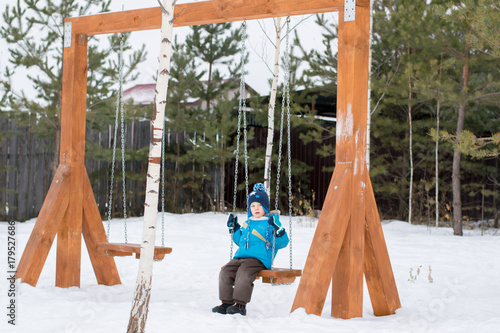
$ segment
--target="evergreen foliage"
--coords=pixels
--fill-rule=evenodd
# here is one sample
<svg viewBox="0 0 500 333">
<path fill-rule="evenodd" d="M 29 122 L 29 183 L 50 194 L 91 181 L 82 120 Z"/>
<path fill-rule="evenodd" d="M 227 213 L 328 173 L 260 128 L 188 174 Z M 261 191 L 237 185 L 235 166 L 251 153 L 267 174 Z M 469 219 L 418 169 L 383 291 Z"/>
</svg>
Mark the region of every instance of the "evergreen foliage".
<svg viewBox="0 0 500 333">
<path fill-rule="evenodd" d="M 493 46 L 479 47 L 497 39 L 493 17 L 498 6 L 490 1 L 479 1 L 493 12 L 486 15 L 481 14 L 476 2 L 449 2 L 433 1 L 429 3 L 399 0 L 393 1 L 376 0 L 373 5 L 374 25 L 372 50 L 371 105 L 372 120 L 371 129 L 371 165 L 370 174 L 382 218 L 406 219 L 408 212 L 408 196 L 410 183 L 409 140 L 410 118 L 412 122 L 414 178 L 412 203 L 414 207 L 412 216 L 416 221 L 429 223 L 436 209 L 434 197 L 435 186 L 434 167 L 435 136 L 428 135 L 434 131 L 438 107 L 440 111 L 440 130 L 444 133 L 455 133 L 459 106 L 466 103 L 465 129 L 456 141 L 465 153 L 464 146 L 472 147 L 476 156 L 494 156 L 487 160 L 467 159 L 462 162 L 461 173 L 465 220 L 481 211 L 477 198 L 484 194 L 493 218 L 500 210 L 495 182 L 500 175 L 499 161 L 495 146 L 499 126 L 498 91 L 499 74 L 498 58 L 494 58 Z M 336 85 L 335 74 L 336 70 L 329 65 L 336 59 L 335 49 L 327 46 L 336 41 L 336 23 L 326 21 L 322 15 L 318 15 L 317 22 L 324 30 L 325 56 L 319 51 L 302 51 L 297 61 L 307 64 L 299 80 L 302 86 L 334 94 Z M 440 201 L 439 211 L 446 221 L 451 221 L 452 203 L 451 172 L 454 145 L 443 141 L 439 153 Z M 462 90 L 462 80 L 464 61 L 464 45 L 466 38 L 479 29 L 488 30 L 489 34 L 476 32 L 469 60 L 470 74 L 467 91 Z M 320 132 L 308 131 L 303 136 L 303 140 L 321 140 Z M 468 20 L 464 20 L 464 12 L 475 21 L 474 29 L 468 30 Z M 489 38 L 479 42 L 480 36 Z M 480 152 L 480 147 L 491 148 Z M 323 59 L 331 59 L 328 64 Z M 296 45 L 302 44 L 297 40 Z"/>
<path fill-rule="evenodd" d="M 9 116 L 16 118 L 21 126 L 28 125 L 37 137 L 44 139 L 53 150 L 52 173 L 54 174 L 59 162 L 60 125 L 64 23 L 64 18 L 87 15 L 109 11 L 111 0 L 101 1 L 83 1 L 79 0 L 49 1 L 24 0 L 18 2 L 13 6 L 6 6 L 2 16 L 3 20 L 0 31 L 0 35 L 9 45 L 9 65 L 2 69 L 4 73 L 2 103 L 2 107 L 9 110 Z M 118 59 L 120 42 L 123 42 L 123 51 L 129 57 L 123 68 L 124 83 L 137 77 L 137 67 L 145 58 L 146 54 L 144 45 L 134 50 L 128 41 L 130 34 L 108 36 L 109 47 L 101 47 L 93 36 L 88 39 L 87 119 L 87 129 L 101 131 L 114 123 L 117 89 L 119 81 L 119 67 Z M 28 71 L 27 78 L 31 80 L 33 89 L 37 92 L 35 96 L 28 96 L 11 85 L 12 76 L 22 68 Z M 86 154 L 88 159 L 99 159 L 111 162 L 112 150 L 101 147 L 92 142 L 86 141 Z M 128 161 L 145 158 L 144 152 L 129 151 L 126 155 Z M 91 180 L 99 177 L 108 170 L 102 170 L 90 176 Z M 134 109 L 126 113 L 134 114 Z"/>
<path fill-rule="evenodd" d="M 226 205 L 224 197 L 226 166 L 227 162 L 234 158 L 232 154 L 232 141 L 236 128 L 234 109 L 237 105 L 237 97 L 231 94 L 239 85 L 239 72 L 242 64 L 237 58 L 241 50 L 239 44 L 245 36 L 243 34 L 243 27 L 232 29 L 232 23 L 215 24 L 191 27 L 191 33 L 186 37 L 185 46 L 176 48 L 181 54 L 173 58 L 173 67 L 179 71 L 173 73 L 173 80 L 184 80 L 186 87 L 190 86 L 189 90 L 183 90 L 184 95 L 180 95 L 181 89 L 174 93 L 175 97 L 173 101 L 168 100 L 169 108 L 177 104 L 177 116 L 172 117 L 172 125 L 179 130 L 189 128 L 184 134 L 189 136 L 185 147 L 177 147 L 175 152 L 178 163 L 191 165 L 190 170 L 180 174 L 181 178 L 190 179 L 187 183 L 178 178 L 174 181 L 184 183 L 191 193 L 190 207 L 205 207 L 209 204 L 213 210 L 224 211 Z M 185 100 L 189 97 L 199 99 L 198 106 L 186 108 L 178 103 Z M 220 177 L 214 188 L 209 188 L 207 181 L 211 179 L 211 174 Z M 185 151 L 185 155 L 181 155 L 181 149 Z M 216 169 L 215 173 L 208 172 Z"/>
<path fill-rule="evenodd" d="M 452 168 L 455 149 L 464 155 L 460 165 L 461 197 L 463 209 L 462 219 L 467 222 L 480 216 L 500 218 L 500 138 L 498 133 L 500 126 L 499 8 L 495 0 L 436 1 L 420 2 L 404 0 L 374 0 L 371 91 L 371 116 L 370 175 L 382 218 L 407 219 L 409 209 L 409 190 L 412 185 L 412 219 L 421 223 L 430 222 L 436 210 L 448 226 L 453 220 Z M 235 159 L 238 96 L 233 95 L 239 84 L 241 41 L 245 38 L 243 28 L 235 28 L 229 23 L 193 27 L 184 44 L 175 40 L 166 110 L 166 188 L 174 192 L 167 196 L 167 210 L 177 212 L 195 211 L 207 207 L 222 212 L 228 204 L 224 201 L 232 173 L 226 167 Z M 62 58 L 62 18 L 109 10 L 109 1 L 61 2 L 25 0 L 5 11 L 1 34 L 12 46 L 10 66 L 5 68 L 0 95 L 0 108 L 5 109 L 31 111 L 36 117 L 23 113 L 19 117 L 26 122 L 36 122 L 37 135 L 58 141 Z M 322 146 L 314 152 L 319 157 L 335 155 L 335 146 L 324 143 L 335 135 L 335 123 L 319 120 L 314 106 L 319 97 L 336 99 L 337 22 L 324 14 L 316 16 L 316 23 L 323 28 L 323 50 L 305 50 L 296 33 L 291 54 L 292 129 L 299 132 L 303 144 L 318 143 Z M 89 42 L 89 67 L 87 128 L 100 131 L 113 125 L 118 75 L 117 54 L 121 36 L 110 36 L 111 53 Z M 253 97 L 250 106 L 248 141 L 253 149 L 249 150 L 249 183 L 261 182 L 265 145 L 263 126 L 267 123 L 267 110 L 261 98 Z M 305 213 L 313 207 L 315 193 L 311 191 L 307 174 L 311 167 L 293 160 L 293 203 L 296 213 Z M 13 89 L 9 80 L 17 68 L 38 69 L 39 74 L 29 74 L 38 93 L 32 100 Z M 144 49 L 133 51 L 124 34 L 125 53 L 131 54 L 124 69 L 126 81 L 133 79 L 137 64 L 144 58 Z M 111 150 L 87 141 L 87 157 L 107 162 L 111 160 Z M 151 108 L 126 104 L 127 119 L 150 119 Z M 139 151 L 126 149 L 125 155 L 128 163 L 146 160 L 148 146 Z M 439 138 L 439 206 L 435 201 L 435 148 Z M 410 183 L 410 125 L 414 183 Z M 281 103 L 279 99 L 275 107 L 277 127 L 280 119 Z M 287 164 L 282 162 L 280 178 L 286 182 Z M 463 113 L 463 130 L 458 131 L 459 111 Z M 100 174 L 92 174 L 91 179 L 98 179 L 109 170 L 103 169 Z M 243 143 L 240 143 L 240 168 L 243 164 Z M 276 149 L 272 161 L 275 171 L 278 163 Z M 245 181 L 240 172 L 239 189 L 244 189 Z M 276 177 L 272 177 L 271 189 L 276 189 Z M 126 175 L 133 180 L 141 175 Z M 464 85 L 465 67 L 468 75 Z"/>
</svg>

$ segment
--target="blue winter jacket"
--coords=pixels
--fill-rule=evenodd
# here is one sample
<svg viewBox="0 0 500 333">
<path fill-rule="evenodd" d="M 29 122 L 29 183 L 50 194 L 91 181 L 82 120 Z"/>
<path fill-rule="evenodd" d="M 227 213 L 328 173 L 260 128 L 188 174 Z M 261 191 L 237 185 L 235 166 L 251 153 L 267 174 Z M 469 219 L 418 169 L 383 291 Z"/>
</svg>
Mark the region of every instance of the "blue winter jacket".
<svg viewBox="0 0 500 333">
<path fill-rule="evenodd" d="M 286 247 L 289 241 L 289 238 L 286 232 L 281 237 L 274 237 L 273 227 L 268 224 L 269 215 L 264 217 L 257 219 L 251 217 L 237 230 L 233 233 L 233 240 L 239 247 L 235 254 L 234 258 L 254 258 L 259 260 L 264 264 L 267 269 L 271 269 L 272 258 L 273 254 L 273 238 L 275 238 L 275 246 L 274 257 L 279 249 Z"/>
</svg>

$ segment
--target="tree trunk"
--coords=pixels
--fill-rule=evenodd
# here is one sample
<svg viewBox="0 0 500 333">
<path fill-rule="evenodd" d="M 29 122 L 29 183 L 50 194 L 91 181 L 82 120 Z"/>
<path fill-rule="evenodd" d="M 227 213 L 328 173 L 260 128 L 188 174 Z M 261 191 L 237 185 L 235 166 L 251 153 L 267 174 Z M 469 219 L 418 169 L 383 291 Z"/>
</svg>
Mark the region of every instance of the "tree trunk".
<svg viewBox="0 0 500 333">
<path fill-rule="evenodd" d="M 219 211 L 225 213 L 225 159 L 225 152 L 227 148 L 225 145 L 225 141 L 224 132 L 222 129 L 221 144 L 221 154 L 222 152 L 221 161 L 221 165 L 220 169 L 221 175 L 219 187 Z"/>
<path fill-rule="evenodd" d="M 453 223 L 454 235 L 463 236 L 462 225 L 462 211 L 461 194 L 460 171 L 461 154 L 457 147 L 455 147 L 454 152 L 452 174 L 453 202 Z M 469 71 L 469 59 L 470 55 L 469 53 L 470 49 L 468 41 L 465 42 L 465 62 L 463 68 L 462 82 L 461 93 L 462 99 L 459 106 L 456 135 L 458 136 L 462 131 L 464 126 L 466 103 L 466 99 Z"/>
<path fill-rule="evenodd" d="M 410 172 L 409 194 L 408 211 L 408 220 L 409 224 L 412 224 L 411 220 L 412 214 L 412 196 L 414 167 L 413 162 L 412 138 L 412 108 L 410 104 L 408 113 L 409 121 L 409 150 Z"/>
<path fill-rule="evenodd" d="M 435 211 L 436 209 L 435 216 L 435 223 L 436 229 L 439 225 L 439 163 L 439 139 L 440 117 L 440 101 L 438 98 L 437 104 L 437 108 L 436 131 L 435 154 Z"/>
<path fill-rule="evenodd" d="M 413 163 L 412 134 L 412 96 L 413 98 L 412 91 L 412 86 L 411 77 L 412 73 L 411 64 L 410 62 L 410 70 L 408 76 L 409 91 L 408 100 L 408 112 L 409 134 L 409 150 L 410 172 L 409 194 L 408 209 L 408 220 L 409 224 L 412 224 L 411 220 L 412 216 L 412 198 L 414 166 Z M 408 54 L 410 57 L 411 50 L 408 46 Z"/>
<path fill-rule="evenodd" d="M 220 211 L 223 213 L 225 213 L 225 164 L 226 164 L 224 159 L 222 159 L 221 164 L 221 175 L 220 194 Z"/>
<path fill-rule="evenodd" d="M 268 108 L 268 126 L 267 141 L 265 159 L 264 180 L 264 184 L 266 192 L 270 195 L 271 170 L 272 160 L 272 152 L 274 132 L 274 117 L 275 103 L 277 91 L 277 83 L 279 71 L 279 61 L 281 38 L 281 19 L 279 16 L 276 20 L 276 43 L 274 68 L 272 85 L 270 98 Z"/>
<path fill-rule="evenodd" d="M 54 177 L 56 173 L 59 164 L 60 146 L 60 139 L 61 129 L 60 124 L 57 124 L 56 127 L 55 132 L 56 130 L 55 137 L 55 146 L 53 156 L 53 160 L 51 164 L 51 169 L 52 177 Z M 59 120 L 60 118 L 60 113 L 59 115 Z"/>
<path fill-rule="evenodd" d="M 439 89 L 438 94 L 437 108 L 436 117 L 436 127 L 435 160 L 435 210 L 436 208 L 435 217 L 435 224 L 438 228 L 439 220 L 439 164 L 438 166 L 439 158 L 439 140 L 440 118 L 440 102 L 441 94 Z M 441 81 L 442 68 L 443 58 L 443 52 L 441 52 L 441 56 L 439 74 L 439 84 Z"/>
<path fill-rule="evenodd" d="M 155 106 L 151 128 L 152 132 L 150 147 L 149 160 L 146 184 L 146 192 L 144 216 L 142 242 L 139 268 L 127 332 L 128 333 L 144 332 L 147 318 L 149 302 L 151 294 L 152 274 L 153 261 L 156 231 L 156 225 L 158 209 L 158 197 L 160 177 L 162 135 L 164 124 L 164 117 L 169 76 L 172 49 L 173 15 L 175 0 L 163 0 L 162 12 L 161 41 L 160 49 L 159 64 L 156 87 Z"/>
</svg>

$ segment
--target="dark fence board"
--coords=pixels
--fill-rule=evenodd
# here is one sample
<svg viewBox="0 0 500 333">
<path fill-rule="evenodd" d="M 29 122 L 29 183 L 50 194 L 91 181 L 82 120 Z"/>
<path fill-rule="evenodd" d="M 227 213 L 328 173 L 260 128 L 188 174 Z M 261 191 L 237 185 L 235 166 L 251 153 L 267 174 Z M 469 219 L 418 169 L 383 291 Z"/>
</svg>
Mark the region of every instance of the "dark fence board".
<svg viewBox="0 0 500 333">
<path fill-rule="evenodd" d="M 23 221 L 37 216 L 40 210 L 53 177 L 51 166 L 55 153 L 47 146 L 47 142 L 34 136 L 29 127 L 19 127 L 16 122 L 0 116 L 0 128 L 3 133 L 14 133 L 7 136 L 0 145 L 0 160 L 3 166 L 9 166 L 11 170 L 1 170 L 1 186 L 9 190 L 0 194 L 2 207 L 9 206 L 8 214 L 0 214 L 0 220 L 14 220 Z M 224 184 L 222 184 L 221 167 L 213 165 L 205 168 L 211 179 L 205 181 L 200 189 L 193 189 L 188 184 L 192 179 L 178 179 L 177 175 L 189 172 L 202 172 L 201 166 L 191 163 L 177 166 L 175 161 L 165 160 L 165 210 L 177 209 L 181 212 L 198 211 L 206 211 L 214 209 L 219 194 L 220 186 L 224 186 L 226 207 L 232 210 L 234 181 L 234 160 L 228 162 L 225 166 Z M 311 181 L 311 186 L 316 194 L 315 208 L 320 207 L 329 184 L 331 173 L 321 172 L 322 165 L 333 165 L 334 157 L 323 159 L 315 155 L 318 144 L 303 145 L 298 138 L 298 133 L 292 132 L 292 158 L 301 160 L 315 169 L 307 174 Z M 143 208 L 147 166 L 147 157 L 142 161 L 126 161 L 127 176 L 136 175 L 126 179 L 127 195 L 127 216 L 143 215 Z M 106 219 L 108 209 L 111 163 L 104 160 L 97 160 L 87 157 L 85 164 L 89 175 L 100 213 Z M 150 121 L 136 121 L 126 124 L 124 130 L 126 151 L 134 151 L 149 146 L 150 138 Z M 113 201 L 112 206 L 114 216 L 122 216 L 123 212 L 121 149 L 120 127 L 118 129 L 117 150 Z M 114 126 L 109 126 L 103 131 L 87 129 L 86 140 L 107 149 L 112 149 L 113 145 Z M 182 145 L 191 138 L 186 131 L 175 132 L 167 129 L 165 140 L 167 150 L 174 151 L 178 144 Z M 255 139 L 249 143 L 249 149 L 257 147 L 265 147 L 267 129 L 255 127 Z M 244 190 L 237 193 L 237 207 L 243 210 L 246 206 L 246 198 Z M 244 182 L 244 166 L 240 162 L 238 183 Z M 282 192 L 287 192 L 288 181 L 286 176 L 282 176 Z M 286 159 L 282 161 L 282 170 L 287 167 Z M 283 156 L 286 156 L 286 142 L 283 148 Z M 271 176 L 276 179 L 276 169 Z M 160 183 L 160 197 L 162 188 Z"/>
</svg>

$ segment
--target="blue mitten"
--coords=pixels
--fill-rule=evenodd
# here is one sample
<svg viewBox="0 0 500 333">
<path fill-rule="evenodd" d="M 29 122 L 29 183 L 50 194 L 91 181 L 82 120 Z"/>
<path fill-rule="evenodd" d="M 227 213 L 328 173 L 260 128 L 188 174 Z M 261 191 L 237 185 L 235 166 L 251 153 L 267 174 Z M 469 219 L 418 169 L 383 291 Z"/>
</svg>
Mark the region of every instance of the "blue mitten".
<svg viewBox="0 0 500 333">
<path fill-rule="evenodd" d="M 285 231 L 285 230 L 282 226 L 280 221 L 279 220 L 279 216 L 277 215 L 271 215 L 268 220 L 269 225 L 273 227 L 274 229 L 274 234 L 276 237 L 280 237 L 284 235 Z"/>
<path fill-rule="evenodd" d="M 237 217 L 232 214 L 229 214 L 227 221 L 227 225 L 229 229 L 229 233 L 231 234 L 237 231 L 240 227 L 240 226 L 237 221 Z"/>
</svg>

